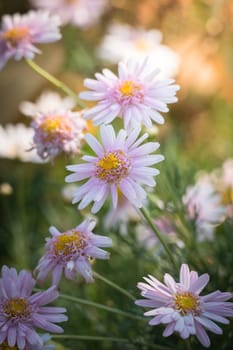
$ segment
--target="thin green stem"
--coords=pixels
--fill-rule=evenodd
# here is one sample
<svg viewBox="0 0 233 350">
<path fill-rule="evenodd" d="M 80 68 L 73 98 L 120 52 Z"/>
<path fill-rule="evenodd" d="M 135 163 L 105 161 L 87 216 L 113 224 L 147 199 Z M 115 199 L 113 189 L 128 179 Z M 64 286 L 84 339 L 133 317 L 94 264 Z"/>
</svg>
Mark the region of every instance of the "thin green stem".
<svg viewBox="0 0 233 350">
<path fill-rule="evenodd" d="M 167 244 L 162 235 L 156 226 L 155 226 L 146 210 L 147 209 L 141 208 L 139 209 L 143 217 L 146 221 L 162 245 L 168 257 L 175 269 L 175 270 L 179 271 L 179 269 L 175 260 Z"/>
<path fill-rule="evenodd" d="M 64 294 L 59 294 L 59 297 L 66 300 L 81 304 L 97 308 L 114 313 L 118 314 L 125 317 L 142 321 L 146 321 L 144 317 L 131 313 L 123 311 L 119 309 L 107 306 L 106 305 L 94 302 L 88 300 L 75 297 Z M 35 288 L 33 289 L 36 291 L 42 291 L 41 289 Z"/>
<path fill-rule="evenodd" d="M 145 318 L 128 312 L 123 311 L 119 309 L 110 307 L 105 305 L 87 300 L 75 297 L 69 296 L 65 294 L 60 294 L 60 298 L 82 304 L 94 307 L 107 311 L 114 313 L 130 318 L 138 320 L 145 321 Z"/>
<path fill-rule="evenodd" d="M 20 268 L 27 268 L 28 266 L 29 249 L 28 244 L 28 240 L 26 220 L 27 215 L 25 206 L 26 196 L 25 190 L 27 186 L 25 182 L 25 177 L 24 170 L 20 165 L 17 173 L 18 177 L 18 182 L 16 191 L 17 201 L 17 214 L 18 214 L 16 226 L 12 225 L 13 226 L 14 248 L 14 254 L 16 265 Z"/>
<path fill-rule="evenodd" d="M 128 297 L 129 298 L 134 301 L 137 299 L 130 293 L 126 290 L 115 283 L 111 281 L 105 277 L 96 272 L 94 272 L 94 276 L 100 280 L 104 282 L 113 288 L 117 290 Z"/>
<path fill-rule="evenodd" d="M 95 341 L 106 341 L 123 343 L 134 344 L 146 345 L 151 348 L 159 350 L 172 350 L 171 348 L 154 344 L 150 344 L 140 340 L 141 341 L 135 340 L 137 341 L 132 341 L 128 339 L 124 338 L 110 337 L 99 336 L 79 335 L 74 335 L 70 334 L 72 335 L 52 335 L 51 338 L 54 339 L 72 339 L 76 340 Z"/>
<path fill-rule="evenodd" d="M 192 350 L 191 343 L 190 344 L 190 339 L 186 339 L 185 341 L 186 349 L 188 350 Z"/>
<path fill-rule="evenodd" d="M 32 60 L 26 59 L 27 64 L 38 74 L 47 80 L 55 86 L 60 89 L 67 95 L 74 99 L 78 105 L 82 108 L 84 108 L 86 107 L 84 103 L 78 98 L 77 94 L 66 85 L 42 68 Z"/>
</svg>

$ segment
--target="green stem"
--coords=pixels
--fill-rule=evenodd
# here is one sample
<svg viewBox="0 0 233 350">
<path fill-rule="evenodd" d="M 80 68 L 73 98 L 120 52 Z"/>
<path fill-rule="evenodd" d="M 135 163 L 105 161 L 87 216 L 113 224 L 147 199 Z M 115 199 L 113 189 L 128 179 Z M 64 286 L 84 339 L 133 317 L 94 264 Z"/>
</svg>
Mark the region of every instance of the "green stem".
<svg viewBox="0 0 233 350">
<path fill-rule="evenodd" d="M 51 338 L 54 339 L 72 339 L 77 340 L 96 341 L 106 341 L 123 343 L 134 344 L 146 345 L 151 348 L 159 350 L 171 350 L 171 348 L 166 347 L 154 344 L 150 344 L 143 341 L 132 341 L 128 339 L 124 338 L 109 337 L 99 336 L 79 335 L 52 335 Z"/>
<path fill-rule="evenodd" d="M 130 318 L 142 321 L 146 321 L 144 317 L 138 315 L 123 311 L 119 309 L 110 307 L 99 303 L 93 302 L 88 300 L 75 297 L 64 294 L 59 294 L 59 297 L 66 300 L 93 307 L 97 308 L 124 316 Z M 36 288 L 34 288 L 34 291 L 40 292 L 43 290 Z"/>
<path fill-rule="evenodd" d="M 55 86 L 60 89 L 67 95 L 74 99 L 78 105 L 82 108 L 84 108 L 86 107 L 84 103 L 78 98 L 77 94 L 62 82 L 56 78 L 52 75 L 42 68 L 32 60 L 26 59 L 27 64 L 38 74 L 47 80 Z"/>
<path fill-rule="evenodd" d="M 155 226 L 146 210 L 147 209 L 141 208 L 139 209 L 143 217 L 146 221 L 162 245 L 168 257 L 175 269 L 175 270 L 179 271 L 179 269 L 175 260 L 167 244 L 162 235 L 156 226 Z"/>
<path fill-rule="evenodd" d="M 133 295 L 123 288 L 111 281 L 105 277 L 96 272 L 94 272 L 94 276 L 100 280 L 104 282 L 113 288 L 117 290 L 128 297 L 132 300 L 135 301 L 136 299 Z"/>
<path fill-rule="evenodd" d="M 27 188 L 27 184 L 25 182 L 25 176 L 23 167 L 19 166 L 19 172 L 17 173 L 18 177 L 18 182 L 16 190 L 17 202 L 17 214 L 18 214 L 16 227 L 15 225 L 13 225 L 14 247 L 14 253 L 16 265 L 20 268 L 28 268 L 28 260 L 29 256 L 28 241 L 27 229 L 26 220 L 26 206 L 25 208 L 26 196 L 25 189 Z"/>
<path fill-rule="evenodd" d="M 83 299 L 66 295 L 67 294 L 60 294 L 60 298 L 78 303 L 94 307 L 107 311 L 118 314 L 122 316 L 123 316 L 134 319 L 141 320 L 145 321 L 145 318 L 140 316 L 138 316 L 135 314 L 129 313 L 116 308 L 114 308 L 98 303 Z"/>
<path fill-rule="evenodd" d="M 185 341 L 186 349 L 188 350 L 192 350 L 191 343 L 190 344 L 190 339 L 186 339 Z"/>
</svg>

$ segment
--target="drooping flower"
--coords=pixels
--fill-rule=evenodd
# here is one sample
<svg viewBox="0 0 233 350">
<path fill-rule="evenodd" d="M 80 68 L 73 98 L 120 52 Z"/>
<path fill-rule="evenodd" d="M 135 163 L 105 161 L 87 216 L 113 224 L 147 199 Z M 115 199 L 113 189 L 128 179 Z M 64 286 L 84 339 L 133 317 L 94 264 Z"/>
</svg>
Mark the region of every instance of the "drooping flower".
<svg viewBox="0 0 233 350">
<path fill-rule="evenodd" d="M 43 159 L 47 158 L 52 159 L 61 153 L 72 155 L 79 153 L 87 126 L 86 122 L 83 118 L 82 112 L 74 112 L 62 110 L 58 111 L 59 110 L 52 112 L 44 114 L 39 113 L 32 123 L 32 127 L 35 132 L 33 139 L 34 143 L 34 146 L 37 150 L 38 155 Z"/>
<path fill-rule="evenodd" d="M 23 58 L 33 59 L 36 53 L 42 52 L 33 44 L 40 43 L 48 43 L 56 41 L 60 39 L 61 35 L 59 31 L 60 19 L 56 16 L 50 16 L 46 11 L 30 11 L 29 13 L 22 15 L 18 14 L 18 13 L 11 16 L 7 15 L 3 16 L 2 25 L 0 32 L 0 69 L 4 67 L 8 60 L 12 58 L 19 60 Z"/>
<path fill-rule="evenodd" d="M 113 23 L 108 29 L 108 33 L 104 38 L 97 51 L 98 56 L 103 59 L 113 63 L 117 63 L 121 60 L 125 60 L 131 57 L 135 57 L 142 58 L 149 55 L 149 61 L 161 70 L 160 77 L 167 78 L 173 77 L 177 74 L 180 60 L 179 55 L 167 46 L 161 44 L 162 34 L 159 30 L 151 29 L 153 30 L 146 30 L 142 28 L 135 28 L 127 24 Z"/>
<path fill-rule="evenodd" d="M 85 111 L 84 115 L 88 119 L 92 119 L 94 124 L 98 125 L 102 123 L 109 123 L 117 117 L 121 117 L 124 122 L 124 129 L 134 128 L 136 124 L 143 124 L 147 127 L 152 127 L 152 120 L 160 124 L 164 124 L 164 119 L 159 112 L 168 112 L 167 104 L 178 101 L 175 95 L 180 86 L 172 84 L 174 81 L 170 79 L 163 79 L 157 78 L 158 70 L 155 65 L 152 69 L 148 63 L 148 59 L 140 60 L 133 58 L 124 62 L 120 62 L 118 66 L 118 77 L 107 69 L 103 69 L 103 74 L 95 73 L 96 80 L 92 79 L 84 79 L 84 85 L 93 91 L 80 92 L 80 99 L 98 101 L 97 105 Z"/>
<path fill-rule="evenodd" d="M 226 317 L 233 316 L 233 303 L 226 301 L 232 298 L 232 294 L 228 292 L 222 292 L 218 290 L 202 297 L 200 294 L 209 281 L 209 275 L 206 273 L 198 277 L 197 271 L 190 271 L 188 265 L 182 264 L 180 271 L 180 279 L 177 283 L 170 274 L 165 274 L 164 279 L 164 284 L 152 276 L 144 277 L 146 283 L 138 283 L 138 287 L 141 291 L 141 295 L 146 299 L 137 300 L 136 304 L 140 306 L 152 308 L 152 310 L 145 313 L 145 316 L 153 316 L 149 323 L 152 326 L 165 323 L 166 327 L 163 333 L 164 338 L 176 332 L 184 339 L 188 339 L 190 335 L 195 335 L 204 347 L 210 347 L 210 341 L 206 329 L 216 334 L 222 334 L 222 330 L 215 322 L 226 324 L 230 323 Z"/>
<path fill-rule="evenodd" d="M 33 5 L 38 8 L 47 9 L 50 13 L 57 14 L 60 18 L 63 24 L 71 23 L 75 26 L 83 28 L 89 27 L 95 24 L 106 8 L 107 4 L 107 0 L 47 0 L 30 0 Z"/>
<path fill-rule="evenodd" d="M 14 124 L 8 124 L 4 127 L 0 125 L 0 157 L 5 158 L 13 159 L 17 158 L 24 162 L 41 163 L 42 159 L 38 156 L 36 151 L 32 149 L 34 132 L 32 128 L 28 127 L 21 123 L 13 125 Z"/>
<path fill-rule="evenodd" d="M 116 208 L 118 203 L 118 191 L 120 190 L 125 197 L 137 207 L 141 207 L 146 197 L 146 193 L 142 186 L 147 185 L 152 187 L 156 184 L 153 177 L 159 174 L 159 170 L 151 167 L 165 158 L 161 155 L 149 155 L 159 147 L 159 143 L 151 142 L 142 145 L 142 143 L 149 135 L 145 134 L 138 139 L 140 128 L 134 129 L 128 136 L 126 131 L 122 129 L 117 135 L 111 125 L 101 125 L 100 130 L 103 145 L 100 144 L 94 136 L 88 134 L 84 137 L 89 145 L 96 154 L 96 156 L 85 156 L 81 158 L 88 163 L 67 166 L 67 169 L 75 173 L 66 177 L 66 182 L 74 182 L 89 178 L 87 182 L 79 187 L 74 196 L 73 203 L 80 202 L 78 209 L 83 209 L 93 201 L 92 213 L 98 212 L 103 205 L 108 195 L 111 194 L 113 207 Z"/>
<path fill-rule="evenodd" d="M 226 213 L 226 207 L 222 205 L 221 200 L 221 196 L 217 192 L 213 185 L 212 181 L 208 175 L 200 177 L 194 186 L 188 187 L 184 196 L 183 197 L 183 202 L 186 208 L 188 217 L 190 220 L 194 220 L 198 235 L 198 240 L 203 240 L 207 239 L 209 240 L 213 239 L 213 233 L 216 225 L 220 223 L 224 220 Z"/>
<path fill-rule="evenodd" d="M 71 110 L 75 106 L 75 102 L 71 97 L 67 97 L 63 98 L 57 93 L 53 91 L 44 91 L 39 97 L 36 101 L 35 103 L 30 102 L 28 101 L 24 101 L 20 103 L 19 108 L 22 113 L 27 116 L 34 118 L 38 115 L 38 113 L 42 114 L 53 113 L 60 110 L 65 111 Z"/>
<path fill-rule="evenodd" d="M 59 295 L 55 286 L 53 286 L 44 291 L 33 294 L 31 294 L 36 282 L 32 277 L 30 273 L 24 270 L 20 271 L 18 275 L 16 269 L 3 266 L 2 269 L 2 276 L 0 280 L 0 344 L 7 343 L 9 347 L 16 347 L 20 350 L 25 350 L 26 345 L 31 349 L 37 348 L 40 349 L 43 345 L 43 340 L 35 329 L 39 328 L 54 333 L 62 333 L 63 329 L 54 323 L 59 323 L 67 320 L 67 317 L 63 314 L 66 310 L 65 308 L 46 306 L 45 305 L 55 300 Z"/>
<path fill-rule="evenodd" d="M 108 237 L 94 234 L 92 231 L 96 224 L 95 220 L 85 220 L 75 228 L 65 232 L 59 232 L 55 227 L 51 227 L 49 230 L 53 238 L 47 238 L 45 248 L 46 251 L 40 260 L 36 270 L 38 274 L 38 280 L 45 280 L 51 270 L 52 274 L 53 284 L 58 284 L 64 270 L 65 277 L 69 279 L 74 279 L 77 273 L 81 274 L 88 283 L 93 282 L 93 277 L 90 259 L 108 259 L 110 254 L 99 247 L 112 247 L 112 240 Z"/>
</svg>

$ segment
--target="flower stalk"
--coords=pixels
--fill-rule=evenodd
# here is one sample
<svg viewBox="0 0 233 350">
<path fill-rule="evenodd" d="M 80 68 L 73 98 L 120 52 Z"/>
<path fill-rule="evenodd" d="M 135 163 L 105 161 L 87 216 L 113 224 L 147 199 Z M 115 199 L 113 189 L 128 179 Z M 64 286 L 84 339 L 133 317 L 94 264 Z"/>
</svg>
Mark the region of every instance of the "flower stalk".
<svg viewBox="0 0 233 350">
<path fill-rule="evenodd" d="M 176 271 L 180 271 L 179 270 L 178 266 L 167 244 L 162 235 L 158 229 L 154 224 L 151 219 L 148 213 L 145 208 L 140 208 L 139 210 L 141 214 L 152 230 L 155 234 L 158 239 L 162 245 L 169 259 L 173 266 Z"/>
<path fill-rule="evenodd" d="M 55 340 L 58 339 L 69 339 L 87 341 L 106 341 L 111 342 L 124 343 L 131 344 L 136 343 L 141 345 L 145 345 L 152 349 L 163 350 L 171 350 L 171 348 L 154 344 L 150 344 L 143 341 L 133 341 L 129 339 L 123 338 L 111 337 L 99 336 L 79 335 L 70 335 L 66 334 L 68 335 L 52 335 L 51 338 Z"/>
<path fill-rule="evenodd" d="M 113 288 L 117 290 L 128 297 L 129 298 L 134 301 L 137 299 L 130 293 L 126 290 L 115 283 L 111 281 L 105 277 L 96 272 L 95 272 L 93 273 L 95 277 L 107 284 Z"/>
<path fill-rule="evenodd" d="M 26 63 L 38 74 L 47 80 L 52 84 L 62 91 L 67 95 L 74 99 L 79 107 L 84 108 L 87 106 L 78 98 L 77 94 L 66 85 L 62 82 L 49 73 L 38 65 L 35 61 L 29 59 L 25 59 Z"/>
</svg>

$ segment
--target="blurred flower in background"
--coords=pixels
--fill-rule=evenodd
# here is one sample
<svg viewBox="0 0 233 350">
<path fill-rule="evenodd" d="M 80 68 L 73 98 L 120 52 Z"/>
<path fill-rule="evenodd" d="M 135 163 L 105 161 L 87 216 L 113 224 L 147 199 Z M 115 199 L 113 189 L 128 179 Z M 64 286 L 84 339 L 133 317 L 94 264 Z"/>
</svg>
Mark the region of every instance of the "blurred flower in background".
<svg viewBox="0 0 233 350">
<path fill-rule="evenodd" d="M 12 58 L 19 60 L 23 58 L 33 59 L 36 53 L 42 53 L 38 48 L 33 45 L 36 43 L 50 43 L 59 40 L 61 37 L 59 30 L 60 21 L 58 16 L 52 16 L 46 11 L 31 11 L 25 15 L 15 14 L 13 16 L 7 15 L 3 16 L 2 20 L 2 24 L 0 32 L 0 69 L 4 67 L 8 60 Z"/>
<path fill-rule="evenodd" d="M 159 68 L 160 72 L 158 76 L 164 78 L 170 78 L 175 76 L 178 72 L 180 59 L 177 53 L 167 46 L 161 44 L 162 34 L 159 30 L 152 29 L 150 30 L 146 30 L 142 28 L 136 28 L 125 24 L 115 23 L 110 26 L 106 35 L 97 50 L 97 55 L 102 59 L 113 63 L 117 63 L 122 60 L 126 60 L 130 57 L 141 58 L 149 57 L 149 62 L 152 68 Z"/>
<path fill-rule="evenodd" d="M 183 197 L 183 202 L 186 208 L 188 217 L 189 219 L 194 221 L 196 227 L 198 240 L 213 240 L 213 236 L 216 225 L 220 224 L 224 219 L 226 215 L 226 207 L 222 203 L 220 194 L 216 190 L 212 182 L 210 177 L 208 175 L 204 175 L 199 178 L 194 186 L 189 186 L 186 190 L 186 192 Z"/>
<path fill-rule="evenodd" d="M 226 206 L 227 208 L 227 215 L 231 218 L 233 218 L 233 159 L 227 159 L 223 164 L 221 168 L 221 169 L 216 170 L 211 174 L 211 178 L 216 189 L 220 195 L 222 204 Z"/>
<path fill-rule="evenodd" d="M 160 233 L 167 236 L 166 239 L 169 239 L 169 241 L 175 243 L 179 248 L 183 248 L 184 247 L 184 243 L 177 237 L 176 230 L 170 218 L 165 216 L 161 216 L 153 220 L 154 225 L 159 229 Z M 149 227 L 144 224 L 138 224 L 135 229 L 136 236 L 138 241 L 145 246 L 145 248 L 149 250 L 153 250 L 156 246 L 159 247 L 159 242 L 155 234 L 150 227 Z"/>
<path fill-rule="evenodd" d="M 62 110 L 67 111 L 73 108 L 76 104 L 74 100 L 70 97 L 66 97 L 62 98 L 58 93 L 53 91 L 47 90 L 48 91 L 44 91 L 36 100 L 35 103 L 34 103 L 27 101 L 22 101 L 19 106 L 19 110 L 25 115 L 30 117 L 35 118 L 38 113 L 44 114 L 48 113 L 52 113 L 58 110 Z"/>
<path fill-rule="evenodd" d="M 117 208 L 111 207 L 110 208 L 104 217 L 104 225 L 105 229 L 109 230 L 114 227 L 115 228 L 119 229 L 119 231 L 122 235 L 126 235 L 128 230 L 128 226 L 129 222 L 133 222 L 135 223 L 139 221 L 140 221 L 140 216 L 133 204 L 129 202 L 127 198 L 118 190 L 118 204 Z"/>
<path fill-rule="evenodd" d="M 0 125 L 0 157 L 5 158 L 14 159 L 18 159 L 24 162 L 40 163 L 44 161 L 38 156 L 36 151 L 33 149 L 33 140 L 34 132 L 32 127 L 28 127 L 21 123 L 13 125 L 14 124 L 8 124 L 4 127 Z"/>
<path fill-rule="evenodd" d="M 105 10 L 108 3 L 107 0 L 49 0 L 30 0 L 32 4 L 37 8 L 47 9 L 51 14 L 57 14 L 60 18 L 63 24 L 67 24 L 69 23 L 75 26 L 80 27 L 88 27 L 94 25 Z"/>
</svg>

